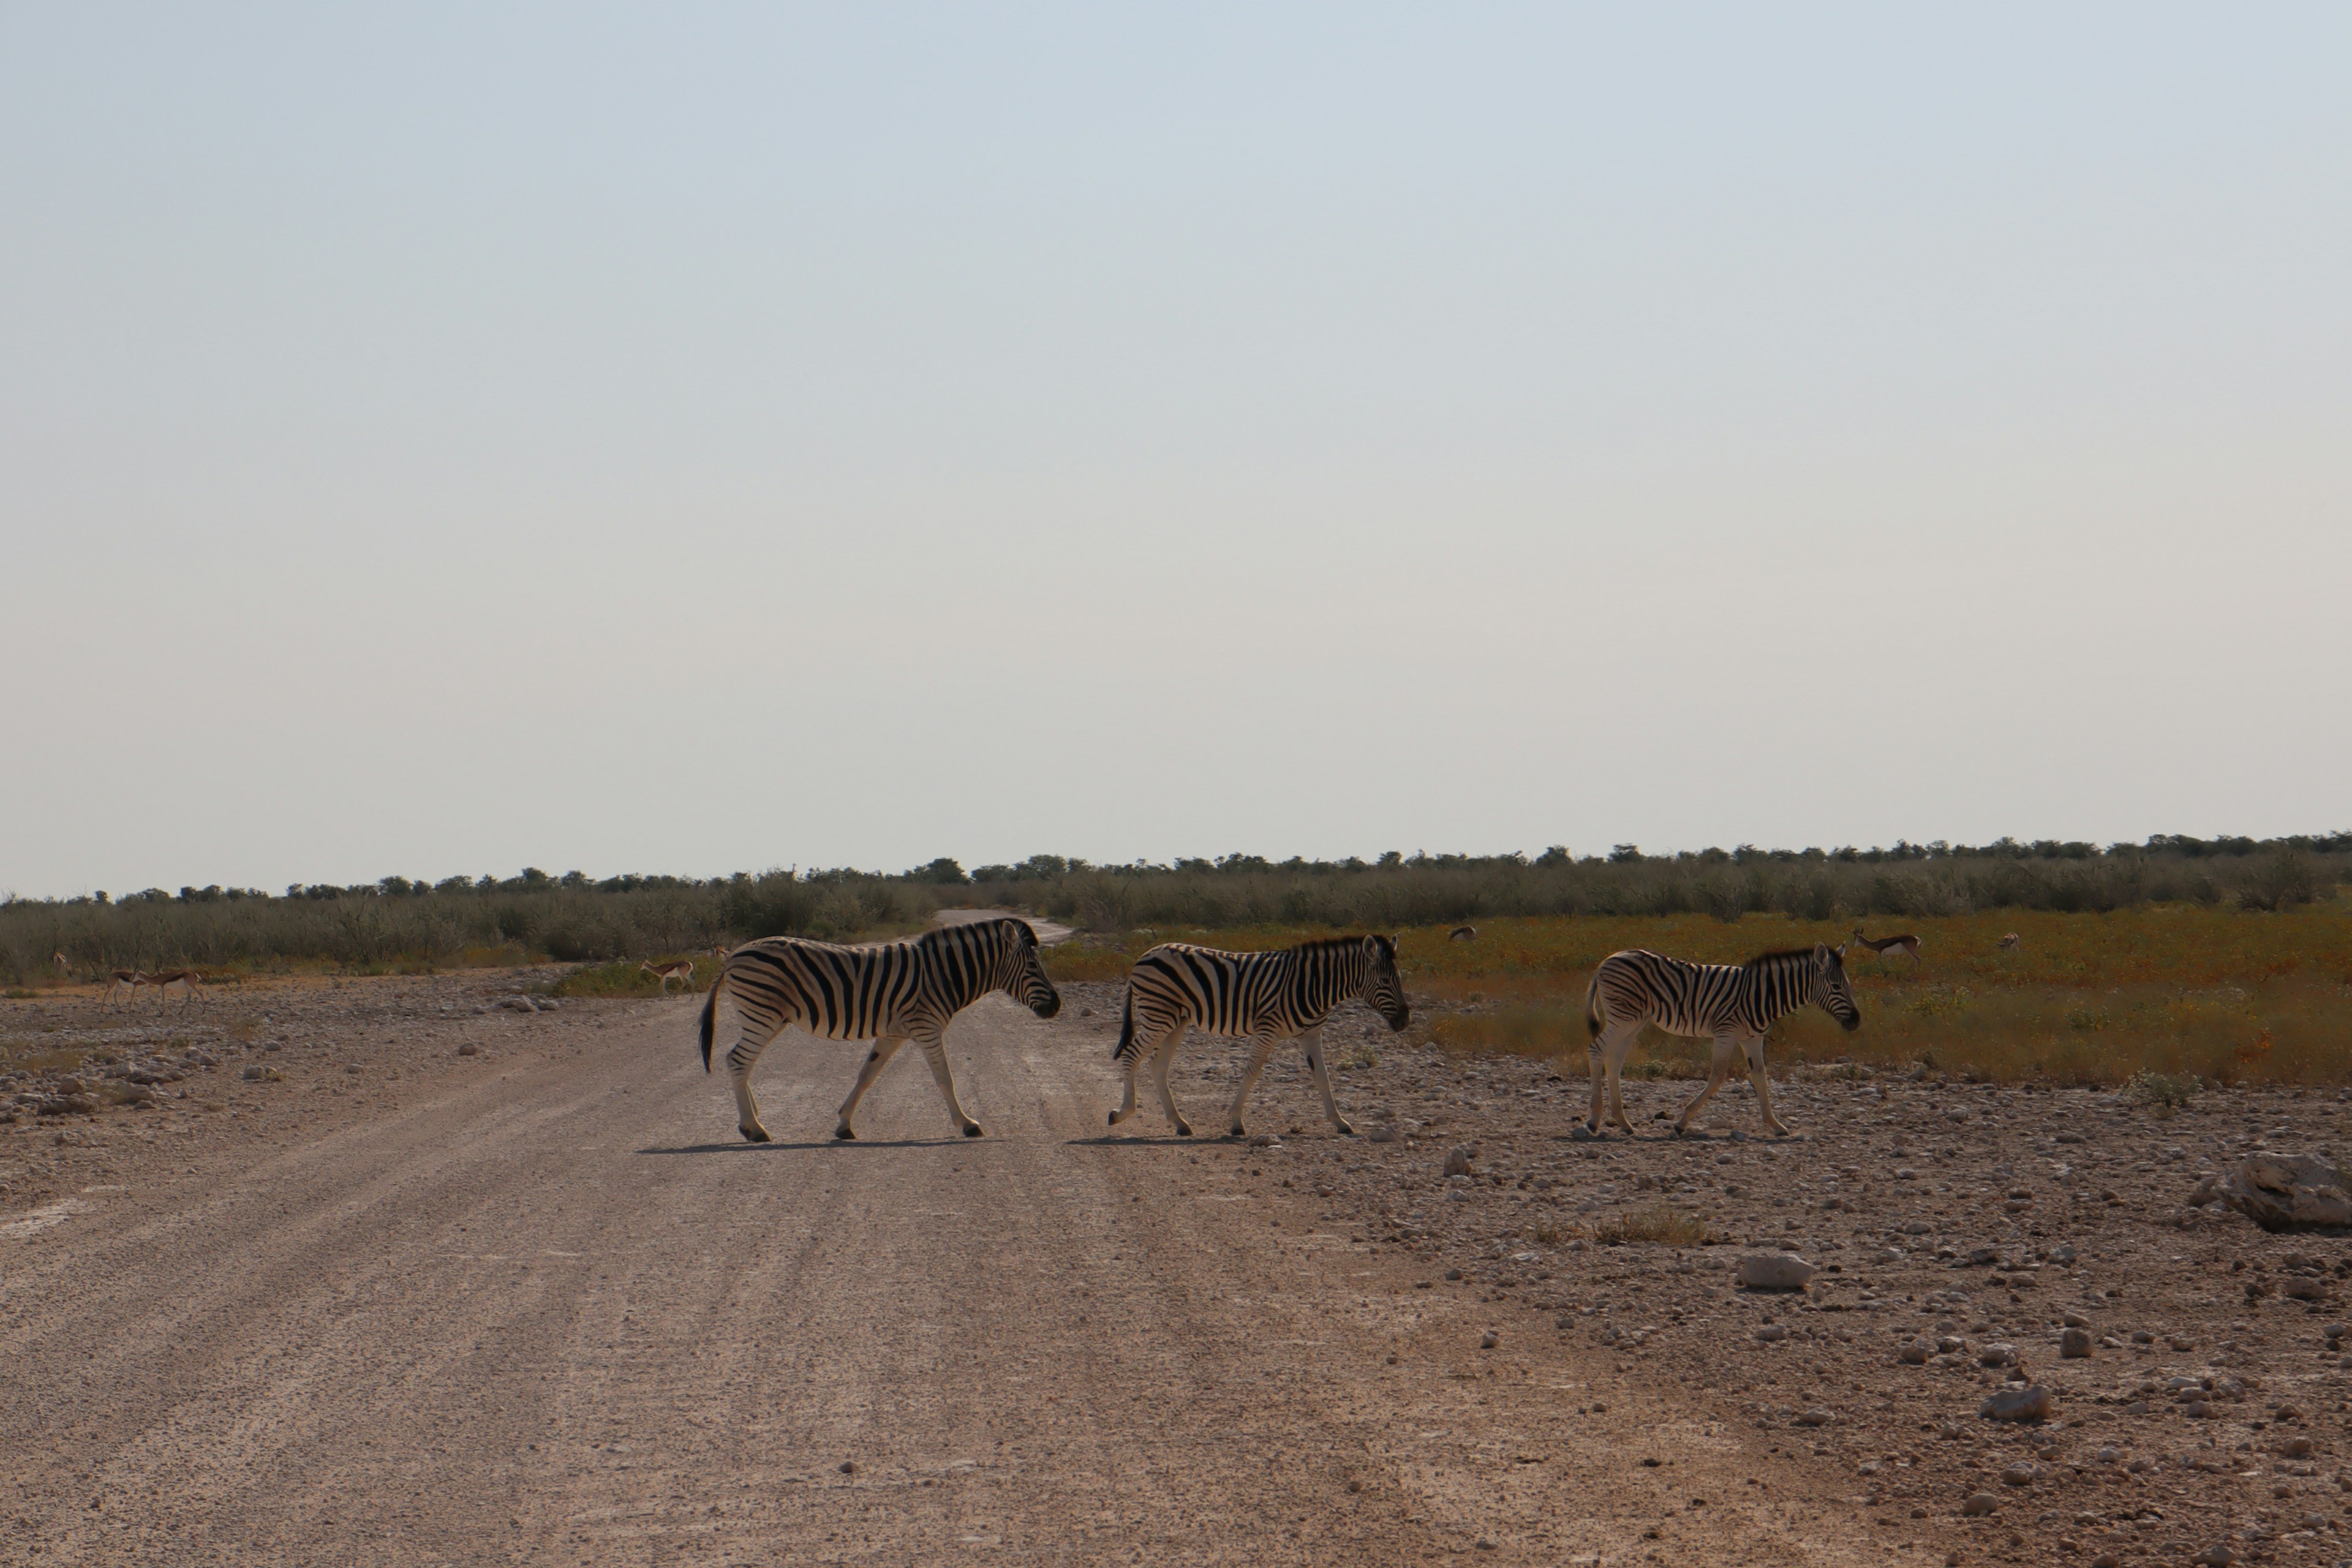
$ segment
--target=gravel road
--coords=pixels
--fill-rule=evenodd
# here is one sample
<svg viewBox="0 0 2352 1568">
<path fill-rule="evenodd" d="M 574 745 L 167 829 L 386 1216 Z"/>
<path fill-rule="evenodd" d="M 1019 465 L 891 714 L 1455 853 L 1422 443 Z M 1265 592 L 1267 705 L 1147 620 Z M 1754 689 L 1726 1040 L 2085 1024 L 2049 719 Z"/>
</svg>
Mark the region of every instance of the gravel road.
<svg viewBox="0 0 2352 1568">
<path fill-rule="evenodd" d="M 724 1079 L 698 1070 L 688 1002 L 573 1004 L 554 1014 L 474 1013 L 483 983 L 458 977 L 248 991 L 212 1004 L 219 1070 L 159 1108 L 10 1127 L 0 1151 L 16 1189 L 0 1222 L 0 1421 L 12 1460 L 0 1479 L 0 1561 L 49 1563 L 693 1563 L 1013 1562 L 1942 1563 L 1943 1548 L 1872 1541 L 1827 1477 L 1683 1387 L 1622 1376 L 1607 1352 L 1515 1326 L 1482 1350 L 1486 1310 L 1405 1252 L 1330 1229 L 1244 1145 L 1103 1137 L 1113 1094 L 1108 1008 L 1071 1006 L 1051 1026 L 999 999 L 967 1013 L 950 1036 L 956 1072 L 987 1139 L 952 1138 L 927 1073 L 894 1069 L 868 1098 L 857 1144 L 824 1142 L 855 1050 L 791 1035 L 763 1058 L 760 1086 L 778 1144 L 737 1142 Z M 1277 1080 L 1261 1103 L 1319 1146 L 1303 1082 Z M 1223 1091 L 1188 1068 L 1179 1089 L 1205 1110 Z M 244 1082 L 243 1059 L 284 1064 L 284 1081 Z M 1404 1145 L 1349 1142 L 1367 1157 L 1405 1159 Z"/>
</svg>

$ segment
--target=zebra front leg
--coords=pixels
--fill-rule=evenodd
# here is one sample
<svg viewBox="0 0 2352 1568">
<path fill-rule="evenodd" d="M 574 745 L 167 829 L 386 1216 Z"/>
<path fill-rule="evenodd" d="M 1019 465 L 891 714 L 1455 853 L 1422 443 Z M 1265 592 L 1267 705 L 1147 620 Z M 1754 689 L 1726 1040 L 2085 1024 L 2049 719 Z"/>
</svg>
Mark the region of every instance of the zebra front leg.
<svg viewBox="0 0 2352 1568">
<path fill-rule="evenodd" d="M 1729 1064 L 1737 1044 L 1730 1037 L 1717 1037 L 1709 1076 L 1702 1089 L 1683 1108 L 1675 1125 L 1675 1136 L 1683 1136 L 1690 1120 L 1727 1079 Z"/>
<path fill-rule="evenodd" d="M 1166 1117 L 1179 1137 L 1191 1137 L 1193 1128 L 1177 1109 L 1169 1082 L 1170 1072 L 1178 1046 L 1189 1026 L 1186 1023 L 1179 1022 L 1151 1057 L 1155 1086 Z"/>
<path fill-rule="evenodd" d="M 856 1136 L 853 1125 L 854 1115 L 861 1100 L 905 1042 L 905 1037 L 884 1037 L 876 1040 L 861 1069 L 851 1092 L 839 1109 L 834 1138 L 843 1141 L 853 1141 Z"/>
<path fill-rule="evenodd" d="M 1260 1076 L 1276 1043 L 1270 1037 L 1253 1037 L 1251 1055 L 1229 1112 L 1229 1134 L 1237 1138 L 1244 1136 L 1245 1131 L 1243 1118 L 1244 1108 Z"/>
<path fill-rule="evenodd" d="M 1759 1036 L 1746 1043 L 1745 1053 L 1751 1082 L 1757 1095 L 1763 1124 L 1776 1137 L 1789 1136 L 1789 1129 L 1775 1117 L 1770 1106 L 1769 1086 L 1764 1062 L 1764 1038 Z"/>
<path fill-rule="evenodd" d="M 1352 1134 L 1354 1129 L 1340 1114 L 1336 1104 L 1321 1040 L 1321 1026 L 1303 1032 L 1301 1037 L 1315 1083 L 1320 1093 L 1327 1117 L 1335 1130 L 1344 1135 Z"/>
<path fill-rule="evenodd" d="M 975 1138 L 983 1135 L 983 1129 L 965 1112 L 960 1102 L 953 1081 L 943 1037 L 930 1036 L 919 1042 L 952 1120 L 964 1136 Z"/>
<path fill-rule="evenodd" d="M 773 1039 L 773 1034 L 756 1041 L 747 1033 L 727 1052 L 726 1060 L 739 1113 L 739 1131 L 745 1140 L 755 1142 L 766 1142 L 773 1141 L 761 1121 L 750 1080 L 752 1068 L 764 1048 Z"/>
</svg>

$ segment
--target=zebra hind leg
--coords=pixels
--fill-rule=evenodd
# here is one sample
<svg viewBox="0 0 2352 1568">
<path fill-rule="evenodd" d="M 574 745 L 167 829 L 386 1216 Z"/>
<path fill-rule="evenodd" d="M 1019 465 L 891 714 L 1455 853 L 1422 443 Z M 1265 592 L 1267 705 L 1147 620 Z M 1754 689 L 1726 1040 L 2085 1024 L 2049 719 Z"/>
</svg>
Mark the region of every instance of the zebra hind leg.
<svg viewBox="0 0 2352 1568">
<path fill-rule="evenodd" d="M 738 1108 L 739 1131 L 745 1140 L 753 1142 L 768 1142 L 773 1141 L 761 1120 L 750 1080 L 752 1068 L 764 1048 L 773 1039 L 773 1031 L 765 1038 L 756 1039 L 748 1030 L 726 1054 L 726 1061 Z"/>
<path fill-rule="evenodd" d="M 1634 1131 L 1623 1107 L 1622 1094 L 1622 1068 L 1641 1029 L 1639 1021 L 1614 1024 L 1604 1029 L 1598 1042 L 1600 1060 L 1595 1065 L 1596 1078 L 1593 1105 L 1597 1131 L 1601 1110 L 1601 1077 L 1605 1068 L 1608 1118 L 1631 1137 Z"/>
<path fill-rule="evenodd" d="M 1304 1033 L 1302 1037 L 1313 1079 L 1320 1093 L 1327 1116 L 1335 1131 L 1343 1135 L 1352 1135 L 1354 1129 L 1341 1115 L 1336 1104 L 1321 1040 L 1321 1029 L 1319 1026 Z"/>
<path fill-rule="evenodd" d="M 1251 1040 L 1251 1055 L 1229 1111 L 1229 1134 L 1238 1139 L 1245 1134 L 1243 1114 L 1246 1100 L 1254 1089 L 1273 1049 L 1274 1039 L 1258 1036 Z"/>
<path fill-rule="evenodd" d="M 1168 1078 L 1175 1053 L 1189 1026 L 1181 1019 L 1151 1056 L 1155 1087 L 1164 1112 L 1178 1137 L 1192 1137 L 1193 1128 L 1177 1109 Z"/>
<path fill-rule="evenodd" d="M 905 1042 L 904 1037 L 884 1037 L 875 1041 L 850 1093 L 839 1109 L 834 1137 L 841 1141 L 854 1141 L 856 1137 L 853 1125 L 854 1115 L 863 1097 Z"/>
</svg>

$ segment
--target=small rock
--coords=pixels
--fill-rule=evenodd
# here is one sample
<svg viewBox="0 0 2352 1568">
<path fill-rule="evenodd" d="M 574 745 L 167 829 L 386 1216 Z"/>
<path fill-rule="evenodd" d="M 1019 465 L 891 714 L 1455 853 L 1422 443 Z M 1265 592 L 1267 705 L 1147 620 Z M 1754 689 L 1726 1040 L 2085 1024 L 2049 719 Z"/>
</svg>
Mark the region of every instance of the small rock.
<svg viewBox="0 0 2352 1568">
<path fill-rule="evenodd" d="M 1902 1346 L 1898 1353 L 1898 1358 L 1904 1364 L 1916 1365 L 1926 1364 L 1937 1353 L 1936 1345 L 1924 1339 L 1916 1339 Z"/>
<path fill-rule="evenodd" d="M 837 1468 L 838 1473 L 845 1475 L 852 1475 L 856 1473 L 856 1467 L 854 1461 L 845 1460 Z"/>
<path fill-rule="evenodd" d="M 2000 1505 L 1998 1500 L 1990 1493 L 1979 1492 L 1969 1495 L 1962 1506 L 1962 1514 L 1971 1517 L 1979 1517 L 1990 1515 L 1997 1511 Z"/>
<path fill-rule="evenodd" d="M 479 1047 L 472 1043 L 460 1044 L 456 1054 L 461 1057 L 472 1057 L 479 1054 Z"/>
<path fill-rule="evenodd" d="M 1499 1342 L 1498 1335 L 1495 1331 L 1490 1330 L 1482 1333 L 1479 1347 L 1483 1350 L 1491 1350 L 1497 1347 Z"/>
<path fill-rule="evenodd" d="M 1447 1281 L 1459 1281 L 1464 1278 L 1462 1269 L 1456 1268 L 1446 1270 L 1444 1277 Z"/>
<path fill-rule="evenodd" d="M 1776 1324 L 1769 1324 L 1758 1329 L 1755 1332 L 1755 1338 L 1765 1342 L 1777 1342 L 1786 1340 L 1789 1336 L 1790 1331 L 1785 1325 Z"/>
<path fill-rule="evenodd" d="M 1979 1365 L 1988 1368 L 1999 1368 L 2012 1365 L 2017 1362 L 2017 1352 L 2014 1346 L 2007 1343 L 1997 1343 L 1985 1346 L 1979 1353 L 1978 1360 Z"/>
<path fill-rule="evenodd" d="M 1989 1396 L 1979 1407 L 1979 1415 L 1995 1421 L 2012 1422 L 2041 1422 L 2054 1413 L 2055 1405 L 2052 1391 L 2039 1384 L 2023 1388 L 2004 1389 Z"/>
<path fill-rule="evenodd" d="M 2093 1352 L 2093 1340 L 2087 1329 L 2081 1327 L 2067 1327 L 2062 1335 L 2060 1350 L 2063 1357 L 2075 1359 L 2091 1357 Z"/>
<path fill-rule="evenodd" d="M 1817 1427 L 1831 1425 L 1835 1419 L 1833 1414 L 1826 1408 L 1813 1407 L 1806 1410 L 1795 1418 L 1798 1425 L 1810 1427 Z"/>
<path fill-rule="evenodd" d="M 2277 1446 L 2275 1452 L 2281 1457 L 2290 1459 L 2303 1459 L 2310 1457 L 2314 1449 L 2314 1440 L 2306 1436 L 2298 1436 L 2287 1439 Z"/>
<path fill-rule="evenodd" d="M 2216 1544 L 2197 1555 L 2192 1561 L 2205 1568 L 2229 1568 L 2237 1562 L 2237 1554 L 2225 1545 Z"/>
<path fill-rule="evenodd" d="M 1475 1150 L 1469 1145 L 1461 1145 L 1449 1151 L 1444 1163 L 1443 1174 L 1447 1177 L 1471 1174 Z"/>
<path fill-rule="evenodd" d="M 1749 1289 L 1777 1290 L 1801 1289 L 1818 1272 L 1817 1268 L 1793 1253 L 1748 1253 L 1738 1263 L 1738 1279 Z"/>
</svg>

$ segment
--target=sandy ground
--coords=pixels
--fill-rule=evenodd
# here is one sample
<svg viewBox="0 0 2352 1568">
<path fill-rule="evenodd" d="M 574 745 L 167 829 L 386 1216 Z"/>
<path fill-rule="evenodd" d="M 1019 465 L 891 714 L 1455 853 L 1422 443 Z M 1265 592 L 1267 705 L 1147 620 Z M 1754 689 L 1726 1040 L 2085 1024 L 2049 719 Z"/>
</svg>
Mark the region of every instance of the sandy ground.
<svg viewBox="0 0 2352 1568">
<path fill-rule="evenodd" d="M 1310 1170 L 1438 1196 L 1427 1144 L 1302 1134 L 1272 1147 L 1108 1137 L 1109 1007 L 1082 986 L 1051 1026 L 1000 1000 L 968 1012 L 950 1036 L 957 1075 L 987 1139 L 952 1139 L 929 1075 L 898 1065 L 867 1099 L 857 1144 L 824 1141 L 856 1066 L 852 1049 L 792 1037 L 768 1052 L 759 1079 L 774 1146 L 738 1142 L 723 1079 L 698 1071 L 686 1001 L 484 1012 L 505 975 L 273 985 L 215 994 L 201 1017 L 43 1002 L 0 1009 L 10 1053 L 91 1043 L 116 1063 L 184 1064 L 151 1110 L 31 1117 L 0 1130 L 0 1562 L 67 1564 L 921 1562 L 1909 1563 L 1944 1561 L 1940 1522 L 1886 1530 L 1847 1503 L 1853 1481 L 1716 1396 L 1487 1300 L 1313 1192 Z M 1297 1121 L 1310 1091 L 1286 1066 L 1263 1091 L 1265 1123 Z M 1204 1048 L 1178 1075 L 1189 1102 L 1220 1100 L 1225 1054 Z M 1409 1091 L 1403 1065 L 1351 1074 L 1350 1100 Z"/>
</svg>

